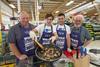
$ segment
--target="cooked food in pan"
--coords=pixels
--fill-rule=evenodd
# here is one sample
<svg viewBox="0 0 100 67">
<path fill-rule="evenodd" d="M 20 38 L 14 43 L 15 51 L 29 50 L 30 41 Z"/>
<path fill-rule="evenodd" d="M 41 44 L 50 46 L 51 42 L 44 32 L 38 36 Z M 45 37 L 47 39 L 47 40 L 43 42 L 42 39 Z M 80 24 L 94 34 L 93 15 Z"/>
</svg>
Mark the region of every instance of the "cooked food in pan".
<svg viewBox="0 0 100 67">
<path fill-rule="evenodd" d="M 55 59 L 59 58 L 61 56 L 61 52 L 60 49 L 53 47 L 45 47 L 45 49 L 43 50 L 39 49 L 37 54 L 41 59 L 49 61 L 53 61 Z"/>
</svg>

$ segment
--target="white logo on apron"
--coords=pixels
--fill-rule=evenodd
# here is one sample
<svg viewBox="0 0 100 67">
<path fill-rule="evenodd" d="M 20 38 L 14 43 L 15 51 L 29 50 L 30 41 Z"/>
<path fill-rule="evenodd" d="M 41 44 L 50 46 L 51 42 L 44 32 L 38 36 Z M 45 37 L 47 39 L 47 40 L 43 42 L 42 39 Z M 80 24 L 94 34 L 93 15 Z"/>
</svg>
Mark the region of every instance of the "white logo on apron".
<svg viewBox="0 0 100 67">
<path fill-rule="evenodd" d="M 34 45 L 32 39 L 29 37 L 25 37 L 24 39 L 25 47 L 25 51 L 28 51 L 34 49 Z"/>
<path fill-rule="evenodd" d="M 62 49 L 64 48 L 65 38 L 66 37 L 58 37 L 57 42 L 56 40 L 56 45 Z"/>
<path fill-rule="evenodd" d="M 43 39 L 43 45 L 46 44 L 50 44 L 50 39 L 43 38 L 42 41 Z"/>
<path fill-rule="evenodd" d="M 72 45 L 73 47 L 77 47 L 78 45 L 78 40 L 76 40 L 72 38 L 71 37 Z"/>
</svg>

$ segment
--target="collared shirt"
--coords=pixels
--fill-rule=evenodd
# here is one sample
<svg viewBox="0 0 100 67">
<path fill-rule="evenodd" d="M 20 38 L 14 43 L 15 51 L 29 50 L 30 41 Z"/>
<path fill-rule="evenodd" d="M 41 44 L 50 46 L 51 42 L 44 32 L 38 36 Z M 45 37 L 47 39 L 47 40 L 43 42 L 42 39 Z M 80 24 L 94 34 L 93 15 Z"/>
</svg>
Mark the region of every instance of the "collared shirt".
<svg viewBox="0 0 100 67">
<path fill-rule="evenodd" d="M 84 43 L 85 40 L 91 40 L 91 36 L 89 32 L 86 28 L 82 26 L 78 28 L 77 28 L 73 26 L 72 28 L 71 26 L 71 31 L 80 32 L 81 29 L 81 41 Z"/>
<path fill-rule="evenodd" d="M 22 27 L 20 23 L 16 24 L 15 26 L 11 27 L 10 31 L 9 29 L 8 38 L 8 43 L 13 43 L 17 44 L 16 41 L 16 40 L 21 38 L 22 36 L 22 34 L 20 30 Z M 33 25 L 29 23 L 29 28 L 30 26 L 31 30 L 35 28 L 35 26 L 33 26 Z"/>
</svg>

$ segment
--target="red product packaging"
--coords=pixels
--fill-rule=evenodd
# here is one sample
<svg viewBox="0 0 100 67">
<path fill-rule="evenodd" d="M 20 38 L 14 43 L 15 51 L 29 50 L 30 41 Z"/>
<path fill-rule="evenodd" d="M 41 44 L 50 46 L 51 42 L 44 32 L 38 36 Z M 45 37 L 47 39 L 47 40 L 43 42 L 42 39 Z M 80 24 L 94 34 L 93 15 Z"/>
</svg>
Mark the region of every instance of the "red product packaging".
<svg viewBox="0 0 100 67">
<path fill-rule="evenodd" d="M 76 50 L 73 50 L 70 52 L 66 50 L 65 52 L 64 50 L 64 54 L 65 54 L 67 58 L 72 58 L 73 56 L 76 52 Z"/>
</svg>

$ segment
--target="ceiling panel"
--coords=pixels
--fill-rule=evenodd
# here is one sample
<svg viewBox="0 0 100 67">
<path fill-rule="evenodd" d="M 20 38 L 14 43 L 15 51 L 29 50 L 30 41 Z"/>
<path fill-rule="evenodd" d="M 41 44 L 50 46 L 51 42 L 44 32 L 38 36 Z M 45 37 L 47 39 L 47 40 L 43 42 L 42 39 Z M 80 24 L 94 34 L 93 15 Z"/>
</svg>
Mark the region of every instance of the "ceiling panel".
<svg viewBox="0 0 100 67">
<path fill-rule="evenodd" d="M 77 5 L 85 1 L 88 1 L 88 0 L 74 0 L 74 3 L 68 6 L 65 6 L 67 2 L 67 3 L 72 0 L 39 0 L 39 5 L 42 5 L 43 9 L 38 10 L 40 11 L 40 15 L 39 16 L 40 16 L 40 20 L 42 20 L 43 19 L 46 13 L 49 13 L 52 12 L 54 15 L 57 15 L 57 14 L 55 14 L 56 11 L 65 12 L 66 10 L 72 9 L 74 7 Z M 29 12 L 29 13 L 31 13 L 30 6 L 33 5 L 33 12 L 35 12 L 35 6 L 34 5 L 35 0 L 21 0 L 21 8 Z M 17 0 L 2 0 L 12 4 L 11 3 L 14 4 L 17 7 Z M 31 15 L 31 14 L 30 14 Z"/>
</svg>

